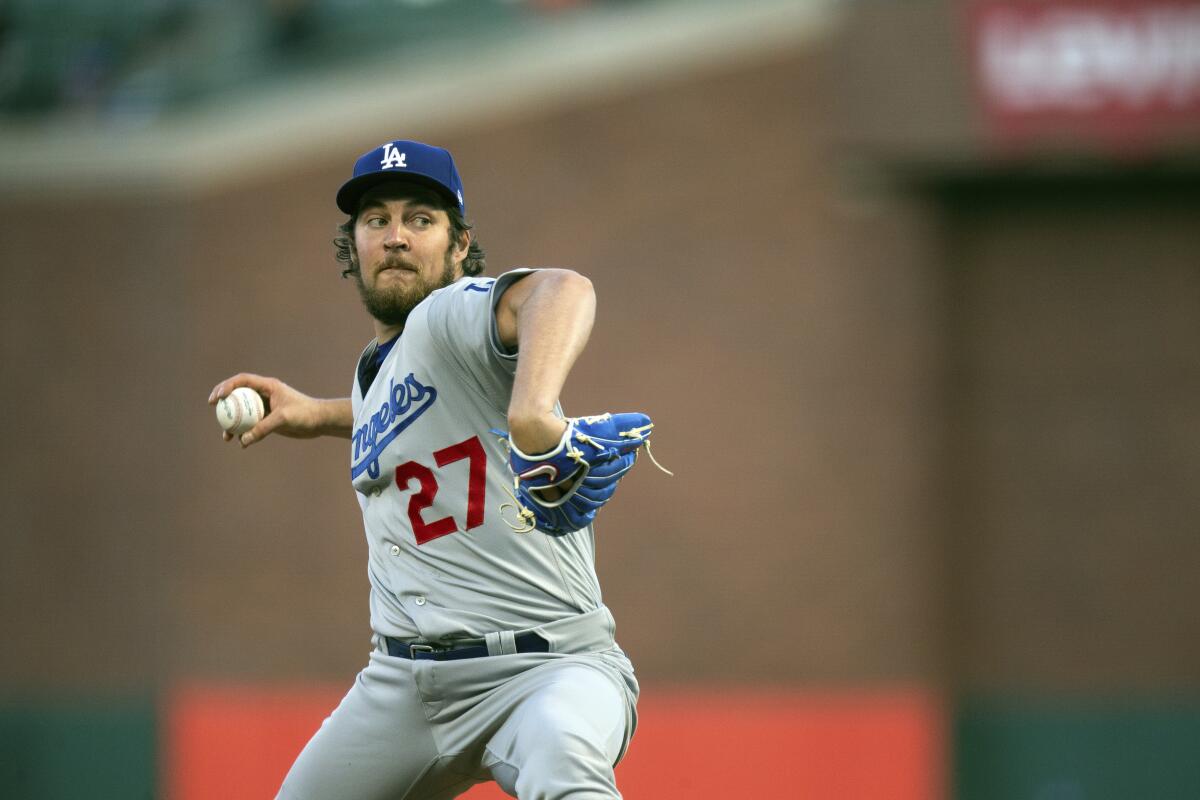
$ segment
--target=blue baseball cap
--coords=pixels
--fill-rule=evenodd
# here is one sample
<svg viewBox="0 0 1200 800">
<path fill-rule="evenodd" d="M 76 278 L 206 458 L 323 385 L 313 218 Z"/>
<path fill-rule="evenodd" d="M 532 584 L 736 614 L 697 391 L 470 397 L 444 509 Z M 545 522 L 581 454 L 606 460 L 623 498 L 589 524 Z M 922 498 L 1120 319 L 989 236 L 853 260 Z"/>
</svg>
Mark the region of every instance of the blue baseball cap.
<svg viewBox="0 0 1200 800">
<path fill-rule="evenodd" d="M 337 191 L 336 204 L 340 210 L 351 216 L 357 213 L 360 199 L 367 190 L 381 183 L 396 180 L 412 181 L 428 186 L 441 194 L 462 213 L 466 213 L 461 180 L 450 152 L 442 148 L 410 140 L 395 140 L 386 143 L 360 156 L 355 163 L 352 177 Z"/>
</svg>

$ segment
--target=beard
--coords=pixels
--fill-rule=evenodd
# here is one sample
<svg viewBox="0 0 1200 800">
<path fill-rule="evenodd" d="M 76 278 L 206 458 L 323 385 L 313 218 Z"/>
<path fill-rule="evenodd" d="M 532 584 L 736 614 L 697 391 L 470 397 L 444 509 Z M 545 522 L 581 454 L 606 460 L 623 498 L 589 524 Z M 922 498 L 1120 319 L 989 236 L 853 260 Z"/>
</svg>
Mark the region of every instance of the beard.
<svg viewBox="0 0 1200 800">
<path fill-rule="evenodd" d="M 418 273 L 408 286 L 394 285 L 384 288 L 377 286 L 368 288 L 363 280 L 361 267 L 353 273 L 363 304 L 370 315 L 385 325 L 403 327 L 411 311 L 435 290 L 451 285 L 455 280 L 455 264 L 449 249 L 444 257 L 442 273 L 429 280 Z M 387 259 L 384 264 L 401 266 L 402 261 Z"/>
</svg>

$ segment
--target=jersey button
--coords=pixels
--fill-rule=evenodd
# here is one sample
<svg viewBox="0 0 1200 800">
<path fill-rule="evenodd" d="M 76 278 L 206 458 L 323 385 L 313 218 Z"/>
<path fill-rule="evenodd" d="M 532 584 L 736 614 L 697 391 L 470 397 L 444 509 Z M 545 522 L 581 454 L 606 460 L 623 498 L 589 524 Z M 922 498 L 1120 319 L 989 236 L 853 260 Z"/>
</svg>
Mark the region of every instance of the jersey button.
<svg viewBox="0 0 1200 800">
<path fill-rule="evenodd" d="M 374 497 L 378 497 L 382 494 L 382 490 L 380 487 L 376 487 L 370 490 L 370 496 Z"/>
<path fill-rule="evenodd" d="M 423 606 L 427 599 L 423 596 L 417 596 L 415 599 L 415 603 L 419 606 Z"/>
<path fill-rule="evenodd" d="M 401 548 L 397 545 L 391 545 L 390 551 L 393 556 L 397 556 L 401 553 Z"/>
</svg>

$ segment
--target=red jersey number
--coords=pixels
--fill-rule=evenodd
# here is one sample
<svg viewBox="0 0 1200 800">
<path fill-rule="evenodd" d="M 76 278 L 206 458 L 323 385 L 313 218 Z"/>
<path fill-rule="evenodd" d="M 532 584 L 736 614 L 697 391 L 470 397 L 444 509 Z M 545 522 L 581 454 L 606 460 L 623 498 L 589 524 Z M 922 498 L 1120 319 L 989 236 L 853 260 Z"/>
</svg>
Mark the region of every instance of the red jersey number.
<svg viewBox="0 0 1200 800">
<path fill-rule="evenodd" d="M 427 523 L 421 513 L 433 504 L 439 488 L 435 472 L 428 467 L 416 461 L 409 461 L 397 467 L 395 475 L 397 487 L 402 491 L 408 491 L 413 480 L 419 482 L 419 489 L 410 498 L 407 511 L 416 542 L 419 545 L 458 531 L 458 527 L 452 515 Z M 439 450 L 432 454 L 438 468 L 443 468 L 458 461 L 469 460 L 465 531 L 483 525 L 485 512 L 486 476 L 486 452 L 477 436 Z"/>
</svg>

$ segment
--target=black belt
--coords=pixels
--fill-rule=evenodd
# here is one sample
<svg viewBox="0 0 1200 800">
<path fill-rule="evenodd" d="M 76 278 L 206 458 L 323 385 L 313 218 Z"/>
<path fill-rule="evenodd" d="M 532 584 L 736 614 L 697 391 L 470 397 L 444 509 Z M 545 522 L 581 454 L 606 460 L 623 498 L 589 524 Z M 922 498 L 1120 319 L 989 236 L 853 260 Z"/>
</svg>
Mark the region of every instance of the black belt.
<svg viewBox="0 0 1200 800">
<path fill-rule="evenodd" d="M 441 661 L 486 657 L 489 653 L 486 643 L 480 639 L 469 640 L 446 647 L 429 644 L 404 642 L 390 637 L 384 637 L 388 655 L 412 660 L 429 659 Z M 549 642 L 535 632 L 528 631 L 515 635 L 514 640 L 517 653 L 538 652 L 549 652 Z"/>
</svg>

